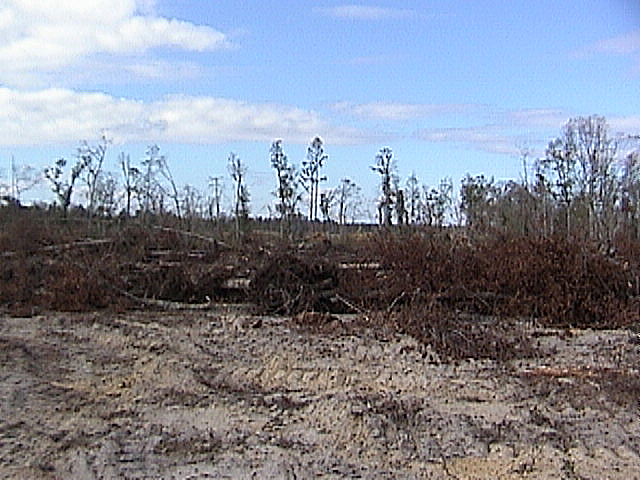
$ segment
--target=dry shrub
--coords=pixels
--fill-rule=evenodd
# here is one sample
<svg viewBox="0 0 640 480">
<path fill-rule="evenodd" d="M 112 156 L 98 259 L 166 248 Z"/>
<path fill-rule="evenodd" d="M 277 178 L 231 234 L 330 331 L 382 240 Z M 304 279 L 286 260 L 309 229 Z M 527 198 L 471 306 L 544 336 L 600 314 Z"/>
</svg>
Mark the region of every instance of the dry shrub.
<svg viewBox="0 0 640 480">
<path fill-rule="evenodd" d="M 470 358 L 477 359 L 488 359 L 498 361 L 505 361 L 517 358 L 537 357 L 538 352 L 531 339 L 523 327 L 514 321 L 501 320 L 496 318 L 481 317 L 477 315 L 466 315 L 453 312 L 436 303 L 405 306 L 395 313 L 378 313 L 378 321 L 398 332 L 410 335 L 423 344 L 428 345 L 442 358 L 457 360 Z"/>
<path fill-rule="evenodd" d="M 504 315 L 530 315 L 545 319 L 549 323 L 556 325 L 569 325 L 581 327 L 619 327 L 629 325 L 637 315 L 633 303 L 634 278 L 623 262 L 611 258 L 586 245 L 571 243 L 563 239 L 548 239 L 542 240 L 516 239 L 502 243 L 502 247 L 499 251 L 500 261 L 496 262 L 494 276 L 497 289 L 506 294 L 508 299 L 497 312 Z"/>
<path fill-rule="evenodd" d="M 321 258 L 307 258 L 287 253 L 281 253 L 267 260 L 263 266 L 257 270 L 252 282 L 251 297 L 260 313 L 285 314 L 289 315 L 305 311 L 332 311 L 336 310 L 336 305 L 332 300 L 338 281 L 338 268 L 330 262 Z"/>
<path fill-rule="evenodd" d="M 408 233 L 387 231 L 343 237 L 340 243 L 323 234 L 312 235 L 299 249 L 289 245 L 274 246 L 272 236 L 249 236 L 246 243 L 231 246 L 208 238 L 206 230 L 202 234 L 180 231 L 180 224 L 167 227 L 104 219 L 71 219 L 63 222 L 55 213 L 37 209 L 0 208 L 0 303 L 4 305 L 32 305 L 73 310 L 109 307 L 125 297 L 117 292 L 128 291 L 136 296 L 189 302 L 210 299 L 224 301 L 247 300 L 254 302 L 260 312 L 291 314 L 307 310 L 334 312 L 371 310 L 396 313 L 405 308 L 433 309 L 434 300 L 443 312 L 464 312 L 507 317 L 530 316 L 548 324 L 599 327 L 618 327 L 640 322 L 640 268 L 634 257 L 610 258 L 590 246 L 560 238 L 512 237 L 496 234 L 470 240 L 458 229 L 412 231 Z M 247 292 L 225 288 L 225 281 L 235 278 L 252 278 L 252 287 Z M 639 251 L 633 241 L 619 251 L 631 253 Z M 341 261 L 357 267 L 338 268 Z M 96 238 L 106 241 L 94 244 Z"/>
<path fill-rule="evenodd" d="M 195 288 L 184 266 L 179 264 L 172 264 L 168 265 L 146 265 L 141 268 L 130 267 L 128 272 L 122 276 L 126 281 L 125 289 L 128 293 L 141 298 L 150 298 L 177 301 L 190 301 Z"/>
<path fill-rule="evenodd" d="M 150 230 L 140 225 L 133 224 L 124 226 L 121 231 L 114 236 L 113 253 L 131 262 L 142 261 L 145 257 L 147 252 L 155 242 Z"/>
<path fill-rule="evenodd" d="M 28 303 L 34 302 L 35 293 L 41 282 L 43 275 L 42 269 L 34 257 L 23 254 L 19 254 L 3 259 L 0 268 L 0 303 L 12 307 L 19 307 Z"/>
<path fill-rule="evenodd" d="M 47 279 L 42 288 L 42 303 L 49 309 L 61 311 L 89 311 L 114 305 L 114 293 L 104 279 L 75 264 L 67 262 L 52 265 L 48 268 Z"/>
<path fill-rule="evenodd" d="M 626 268 L 621 260 L 608 257 L 590 246 L 561 239 L 514 239 L 495 246 L 499 255 L 493 274 L 497 290 L 505 294 L 508 299 L 496 313 L 506 315 L 529 315 L 544 319 L 547 323 L 564 326 L 593 327 L 618 327 L 627 326 L 637 318 L 637 309 L 634 305 L 633 292 L 636 288 L 634 275 Z"/>
<path fill-rule="evenodd" d="M 456 242 L 446 235 L 414 235 L 382 235 L 374 238 L 370 249 L 377 254 L 382 270 L 375 278 L 369 277 L 363 296 L 376 292 L 377 308 L 388 308 L 398 299 L 414 298 L 416 293 L 433 296 L 450 309 L 489 315 L 534 317 L 553 325 L 588 327 L 621 327 L 638 320 L 637 300 L 634 293 L 638 287 L 637 275 L 623 261 L 611 258 L 586 245 L 557 238 L 507 237 L 498 235 L 473 242 Z M 354 299 L 357 295 L 352 284 L 350 293 Z"/>
<path fill-rule="evenodd" d="M 0 304 L 22 311 L 25 305 L 37 303 L 36 295 L 45 275 L 42 263 L 35 253 L 44 246 L 60 241 L 64 241 L 63 231 L 50 228 L 40 211 L 30 211 L 11 206 L 0 209 Z"/>
<path fill-rule="evenodd" d="M 69 225 L 49 218 L 47 212 L 36 209 L 12 208 L 0 208 L 0 253 L 21 253 L 32 254 L 44 246 L 69 242 L 74 236 Z"/>
</svg>

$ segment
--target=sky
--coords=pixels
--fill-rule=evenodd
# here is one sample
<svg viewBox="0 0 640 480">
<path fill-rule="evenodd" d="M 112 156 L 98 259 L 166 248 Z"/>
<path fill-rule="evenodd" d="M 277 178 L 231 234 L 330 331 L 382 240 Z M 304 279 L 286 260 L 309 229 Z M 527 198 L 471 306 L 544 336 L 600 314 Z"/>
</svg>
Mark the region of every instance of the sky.
<svg viewBox="0 0 640 480">
<path fill-rule="evenodd" d="M 612 133 L 640 134 L 640 2 L 636 0 L 407 0 L 343 3 L 339 1 L 265 0 L 0 0 L 0 182 L 8 183 L 10 161 L 43 169 L 61 156 L 72 160 L 80 141 L 96 143 L 104 133 L 110 140 L 106 168 L 118 175 L 117 155 L 124 151 L 135 164 L 141 160 L 148 145 L 157 144 L 166 157 L 177 183 L 207 192 L 210 176 L 224 176 L 226 205 L 230 204 L 233 191 L 226 160 L 232 151 L 246 163 L 252 214 L 266 216 L 274 203 L 275 175 L 269 164 L 269 147 L 280 138 L 290 161 L 299 166 L 313 137 L 322 137 L 328 157 L 323 172 L 328 178 L 321 188 L 336 187 L 342 178 L 349 178 L 362 187 L 364 197 L 374 204 L 379 180 L 370 167 L 382 146 L 392 148 L 402 183 L 413 172 L 423 184 L 434 186 L 445 176 L 457 183 L 467 173 L 510 179 L 522 178 L 522 151 L 538 157 L 571 116 L 605 115 Z M 46 201 L 55 200 L 46 184 L 24 195 Z"/>
</svg>

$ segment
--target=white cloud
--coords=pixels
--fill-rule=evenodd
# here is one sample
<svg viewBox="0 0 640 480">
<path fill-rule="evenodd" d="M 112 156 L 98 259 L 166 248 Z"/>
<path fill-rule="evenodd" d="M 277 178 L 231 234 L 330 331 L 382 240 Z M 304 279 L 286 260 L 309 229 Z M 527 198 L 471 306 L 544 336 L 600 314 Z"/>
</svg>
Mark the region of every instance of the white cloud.
<svg viewBox="0 0 640 480">
<path fill-rule="evenodd" d="M 571 58 L 578 59 L 583 59 L 590 58 L 594 56 L 602 54 L 615 55 L 626 55 L 632 58 L 633 65 L 629 72 L 634 76 L 640 75 L 640 58 L 637 53 L 640 53 L 640 29 L 638 29 L 621 35 L 605 39 L 581 49 L 571 53 Z"/>
<path fill-rule="evenodd" d="M 532 148 L 541 148 L 565 124 L 570 115 L 565 110 L 549 108 L 536 108 L 513 110 L 499 110 L 492 106 L 481 104 L 428 104 L 379 101 L 359 104 L 343 101 L 328 105 L 335 112 L 368 122 L 374 122 L 378 126 L 382 124 L 388 128 L 393 125 L 402 128 L 402 124 L 408 122 L 422 122 L 431 126 L 418 129 L 412 134 L 395 132 L 394 137 L 406 138 L 410 135 L 415 139 L 427 142 L 447 143 L 495 154 L 518 155 L 523 147 Z M 433 127 L 433 125 L 451 123 L 455 123 L 447 127 Z M 479 126 L 467 126 L 470 122 Z M 387 137 L 392 136 L 387 132 Z"/>
<path fill-rule="evenodd" d="M 359 66 L 384 65 L 397 61 L 397 57 L 392 56 L 388 55 L 371 55 L 369 56 L 361 56 L 353 57 L 341 62 L 346 65 Z"/>
<path fill-rule="evenodd" d="M 566 111 L 558 109 L 523 109 L 495 113 L 493 117 L 494 123 L 475 126 L 469 126 L 442 128 L 428 128 L 419 130 L 415 134 L 415 138 L 428 142 L 438 142 L 454 144 L 470 149 L 474 149 L 496 154 L 520 155 L 522 147 L 530 148 L 537 154 L 542 154 L 548 142 L 562 133 L 562 128 L 570 118 L 577 116 Z M 606 118 L 610 128 L 610 134 L 640 135 L 640 115 L 630 115 L 628 116 L 610 116 Z"/>
<path fill-rule="evenodd" d="M 476 127 L 442 128 L 420 130 L 416 134 L 416 138 L 429 142 L 442 142 L 458 144 L 468 148 L 484 151 L 488 153 L 497 154 L 517 155 L 519 153 L 518 140 L 516 137 L 503 132 L 501 128 L 493 125 L 485 125 Z"/>
<path fill-rule="evenodd" d="M 171 78 L 179 78 L 182 80 L 195 77 L 202 73 L 200 66 L 192 62 L 170 62 L 163 60 L 149 60 L 147 61 L 128 61 L 119 66 L 113 64 L 109 71 L 114 77 L 119 73 L 121 78 L 124 70 L 137 79 L 146 79 L 153 80 Z M 113 81 L 117 81 L 116 77 Z"/>
<path fill-rule="evenodd" d="M 416 138 L 429 142 L 441 142 L 455 144 L 466 148 L 478 150 L 494 154 L 519 155 L 523 147 L 541 151 L 550 139 L 559 132 L 570 116 L 568 112 L 560 109 L 546 108 L 535 108 L 500 111 L 496 111 L 485 105 L 466 106 L 468 112 L 480 114 L 476 120 L 486 119 L 490 122 L 475 126 L 463 126 L 422 129 L 415 133 Z"/>
<path fill-rule="evenodd" d="M 615 134 L 622 133 L 626 135 L 640 135 L 640 115 L 630 115 L 628 116 L 620 116 L 606 117 L 609 124 L 611 133 L 615 135 Z"/>
<path fill-rule="evenodd" d="M 215 74 L 202 65 L 192 61 L 175 60 L 171 61 L 150 56 L 130 56 L 98 55 L 89 57 L 76 61 L 72 69 L 60 70 L 54 70 L 47 72 L 38 72 L 36 80 L 26 82 L 23 75 L 19 76 L 12 85 L 31 87 L 35 84 L 63 86 L 67 89 L 94 83 L 98 78 L 101 84 L 118 85 L 125 85 L 129 87 L 142 86 L 154 81 L 168 81 L 177 82 Z"/>
<path fill-rule="evenodd" d="M 156 0 L 136 0 L 136 13 L 143 15 L 149 15 L 155 13 Z"/>
<path fill-rule="evenodd" d="M 574 56 L 580 58 L 589 57 L 599 53 L 612 54 L 619 54 L 623 55 L 627 54 L 631 54 L 640 50 L 640 30 L 636 30 L 621 35 L 602 40 L 576 52 L 574 52 Z"/>
<path fill-rule="evenodd" d="M 415 10 L 388 8 L 362 5 L 349 4 L 326 8 L 317 8 L 313 10 L 324 15 L 338 18 L 358 20 L 384 20 L 406 18 L 417 16 Z"/>
<path fill-rule="evenodd" d="M 0 145 L 9 146 L 66 143 L 96 138 L 104 131 L 118 143 L 139 142 L 214 143 L 232 141 L 253 141 L 268 142 L 276 138 L 286 138 L 288 142 L 305 144 L 317 134 L 334 144 L 352 144 L 361 142 L 366 138 L 360 130 L 332 126 L 317 113 L 285 105 L 255 104 L 222 98 L 187 96 L 170 96 L 151 102 L 147 102 L 113 97 L 103 93 L 79 93 L 66 89 L 48 89 L 29 92 L 0 87 Z"/>
<path fill-rule="evenodd" d="M 226 35 L 210 27 L 179 20 L 153 16 L 154 2 L 150 0 L 60 0 L 53 2 L 46 0 L 0 0 L 0 64 L 4 65 L 0 72 L 0 81 L 14 85 L 25 84 L 36 81 L 39 74 L 67 68 L 92 55 L 104 53 L 118 55 L 143 53 L 152 48 L 161 47 L 171 47 L 194 51 L 212 50 L 226 47 L 230 44 Z"/>
<path fill-rule="evenodd" d="M 431 104 L 409 103 L 385 102 L 375 102 L 359 104 L 347 102 L 338 102 L 329 106 L 334 110 L 340 113 L 356 116 L 368 120 L 404 121 L 444 114 L 472 110 L 477 107 L 465 104 Z"/>
<path fill-rule="evenodd" d="M 555 136 L 560 135 L 562 129 L 570 119 L 579 116 L 587 116 L 591 113 L 583 114 L 571 113 L 565 110 L 557 109 L 524 109 L 520 110 L 509 111 L 503 114 L 505 122 L 503 128 L 508 128 L 509 124 L 516 128 L 520 127 L 528 129 L 546 132 L 550 132 L 551 136 Z M 640 115 L 615 115 L 611 116 L 605 115 L 611 134 L 615 135 L 619 133 L 635 135 L 640 133 Z M 550 139 L 553 137 L 545 137 Z"/>
<path fill-rule="evenodd" d="M 447 143 L 494 154 L 518 155 L 524 145 L 532 148 L 546 144 L 551 132 L 558 132 L 569 116 L 565 111 L 557 109 L 526 109 L 501 111 L 487 105 L 479 104 L 434 104 L 383 102 L 374 102 L 359 104 L 348 102 L 339 102 L 329 105 L 331 109 L 339 113 L 353 116 L 366 121 L 397 123 L 412 121 L 417 122 L 424 121 L 429 124 L 455 122 L 456 126 L 422 128 L 412 134 L 413 138 L 427 142 Z M 465 126 L 468 122 L 476 123 L 481 122 L 480 126 Z"/>
<path fill-rule="evenodd" d="M 506 112 L 506 120 L 517 126 L 523 126 L 531 128 L 551 129 L 559 131 L 570 117 L 569 113 L 561 109 L 543 108 L 523 109 Z"/>
</svg>

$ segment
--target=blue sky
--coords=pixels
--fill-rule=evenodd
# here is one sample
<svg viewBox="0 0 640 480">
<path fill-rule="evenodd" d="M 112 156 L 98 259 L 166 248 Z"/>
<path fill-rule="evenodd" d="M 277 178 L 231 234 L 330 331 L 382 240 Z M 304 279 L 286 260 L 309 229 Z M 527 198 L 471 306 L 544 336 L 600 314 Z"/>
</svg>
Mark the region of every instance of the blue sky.
<svg viewBox="0 0 640 480">
<path fill-rule="evenodd" d="M 99 0 L 0 0 L 0 181 L 7 182 L 9 160 L 42 168 L 61 156 L 70 157 L 81 140 L 96 142 L 103 130 L 112 139 L 107 168 L 116 172 L 116 157 L 121 150 L 138 162 L 150 142 L 160 145 L 178 182 L 206 191 L 208 176 L 227 176 L 227 155 L 233 151 L 247 163 L 253 214 L 267 215 L 275 180 L 267 159 L 270 142 L 281 137 L 290 160 L 299 165 L 312 138 L 318 134 L 325 140 L 327 189 L 347 176 L 360 185 L 366 198 L 374 202 L 378 178 L 368 169 L 381 146 L 392 147 L 403 180 L 414 170 L 422 184 L 435 185 L 446 175 L 456 182 L 467 173 L 492 175 L 499 179 L 520 177 L 520 152 L 526 147 L 537 157 L 571 116 L 597 114 L 606 116 L 613 132 L 640 134 L 640 3 L 636 0 L 384 1 L 349 3 L 323 1 Z M 30 194 L 54 200 L 44 186 Z M 227 180 L 226 201 L 230 203 L 231 187 Z"/>
</svg>

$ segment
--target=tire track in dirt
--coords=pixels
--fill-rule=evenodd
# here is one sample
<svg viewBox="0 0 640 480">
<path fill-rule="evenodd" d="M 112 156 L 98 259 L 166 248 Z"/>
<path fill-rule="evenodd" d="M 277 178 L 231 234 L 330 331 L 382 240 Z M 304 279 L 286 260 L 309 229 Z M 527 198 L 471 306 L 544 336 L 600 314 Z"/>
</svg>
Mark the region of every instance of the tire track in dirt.
<svg viewBox="0 0 640 480">
<path fill-rule="evenodd" d="M 344 317 L 329 330 L 320 332 L 299 325 L 287 318 L 267 317 L 257 319 L 241 312 L 206 312 L 102 314 L 56 314 L 27 318 L 0 317 L 0 475 L 6 478 L 96 479 L 101 478 L 391 478 L 600 478 L 631 478 L 640 475 L 640 426 L 636 401 L 618 383 L 633 384 L 640 355 L 634 334 L 624 331 L 551 331 L 521 325 L 539 341 L 540 357 L 502 362 L 469 360 L 449 362 L 408 336 L 349 327 L 350 318 Z"/>
</svg>

